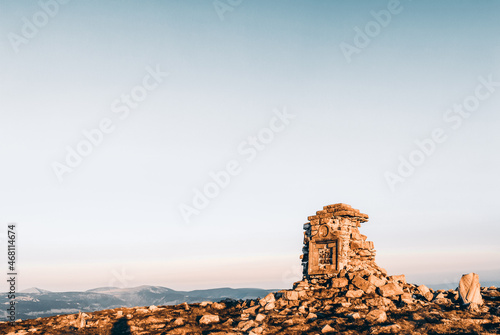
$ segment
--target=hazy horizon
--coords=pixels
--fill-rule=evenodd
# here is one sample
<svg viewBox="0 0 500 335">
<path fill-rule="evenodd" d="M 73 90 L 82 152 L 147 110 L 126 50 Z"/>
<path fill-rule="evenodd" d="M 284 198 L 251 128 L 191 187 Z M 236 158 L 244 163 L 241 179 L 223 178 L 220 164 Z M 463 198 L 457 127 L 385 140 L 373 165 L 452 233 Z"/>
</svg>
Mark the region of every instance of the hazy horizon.
<svg viewBox="0 0 500 335">
<path fill-rule="evenodd" d="M 1 98 L 0 155 L 1 246 L 5 246 L 8 222 L 18 224 L 18 290 L 34 287 L 55 291 L 80 290 L 109 286 L 130 287 L 148 284 L 187 290 L 221 287 L 285 288 L 301 278 L 302 225 L 326 204 L 346 203 L 371 217 L 359 230 L 375 244 L 377 264 L 392 274 L 405 274 L 409 283 L 457 283 L 462 273 L 477 272 L 481 281 L 500 281 L 500 218 L 494 211 L 499 208 L 500 168 L 500 44 L 499 1 L 299 1 L 199 1 L 69 1 L 43 0 L 39 1 L 0 1 L 0 84 Z M 6 256 L 0 264 L 7 273 Z"/>
</svg>

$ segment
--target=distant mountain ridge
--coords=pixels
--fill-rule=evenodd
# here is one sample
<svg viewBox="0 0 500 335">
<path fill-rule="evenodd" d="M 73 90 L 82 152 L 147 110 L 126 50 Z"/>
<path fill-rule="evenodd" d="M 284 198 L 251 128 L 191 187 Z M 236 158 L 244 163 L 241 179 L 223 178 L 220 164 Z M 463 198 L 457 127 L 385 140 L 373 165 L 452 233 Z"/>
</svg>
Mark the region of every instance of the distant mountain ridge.
<svg viewBox="0 0 500 335">
<path fill-rule="evenodd" d="M 92 289 L 82 292 L 53 292 L 33 287 L 22 291 L 17 294 L 17 318 L 24 319 L 30 319 L 65 314 L 76 313 L 80 311 L 87 312 L 123 307 L 172 305 L 179 304 L 184 302 L 191 303 L 206 301 L 219 301 L 227 298 L 236 300 L 253 299 L 264 296 L 278 290 L 271 290 L 251 288 L 222 288 L 187 291 L 178 291 L 165 287 L 144 285 L 130 288 L 104 287 Z M 6 306 L 9 302 L 6 295 L 1 295 L 0 304 Z M 1 320 L 5 321 L 7 317 L 5 307 L 0 312 Z"/>
<path fill-rule="evenodd" d="M 450 289 L 456 289 L 458 286 L 458 280 L 457 282 L 451 283 L 431 284 L 427 284 L 428 287 L 436 290 L 443 289 L 447 290 Z M 482 287 L 488 287 L 492 286 L 496 287 L 500 287 L 500 281 L 481 281 L 480 283 Z"/>
</svg>

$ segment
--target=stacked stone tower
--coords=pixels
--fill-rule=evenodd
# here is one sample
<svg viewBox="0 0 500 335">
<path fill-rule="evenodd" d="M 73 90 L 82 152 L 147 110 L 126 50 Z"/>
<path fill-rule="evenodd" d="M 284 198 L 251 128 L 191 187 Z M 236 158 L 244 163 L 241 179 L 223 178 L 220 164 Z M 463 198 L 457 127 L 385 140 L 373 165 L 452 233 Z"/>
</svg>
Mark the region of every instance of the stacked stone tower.
<svg viewBox="0 0 500 335">
<path fill-rule="evenodd" d="M 304 225 L 304 242 L 302 259 L 303 271 L 303 279 L 320 283 L 327 283 L 330 278 L 337 277 L 340 272 L 349 272 L 367 269 L 379 269 L 375 262 L 375 252 L 373 242 L 366 240 L 367 236 L 360 234 L 358 229 L 363 223 L 368 221 L 368 216 L 346 204 L 338 204 L 324 206 L 323 210 L 317 211 L 316 215 L 308 217 L 309 222 Z"/>
</svg>

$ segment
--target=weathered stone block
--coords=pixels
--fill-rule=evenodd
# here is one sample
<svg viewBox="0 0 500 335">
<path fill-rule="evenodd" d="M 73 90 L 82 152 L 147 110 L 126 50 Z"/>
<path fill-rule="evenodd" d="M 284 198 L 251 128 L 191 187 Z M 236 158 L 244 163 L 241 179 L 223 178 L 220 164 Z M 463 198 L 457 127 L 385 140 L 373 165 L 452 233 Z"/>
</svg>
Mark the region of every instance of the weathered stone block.
<svg viewBox="0 0 500 335">
<path fill-rule="evenodd" d="M 263 298 L 259 300 L 260 305 L 263 306 L 264 306 L 269 303 L 275 301 L 275 297 L 273 293 L 269 293 Z"/>
<path fill-rule="evenodd" d="M 389 283 L 385 285 L 378 288 L 380 295 L 382 295 L 384 297 L 388 297 L 396 295 L 402 295 L 404 292 L 402 288 L 398 285 L 394 283 Z"/>
<path fill-rule="evenodd" d="M 298 300 L 299 296 L 298 292 L 294 291 L 285 291 L 284 294 L 284 299 L 292 301 L 294 300 Z"/>
<path fill-rule="evenodd" d="M 200 324 L 205 324 L 218 323 L 219 321 L 219 316 L 217 315 L 206 314 L 201 317 L 199 321 Z"/>
<path fill-rule="evenodd" d="M 375 286 L 370 283 L 366 280 L 364 279 L 360 276 L 355 276 L 352 280 L 352 284 L 363 291 L 368 294 L 373 293 L 375 290 Z"/>
<path fill-rule="evenodd" d="M 346 294 L 346 298 L 359 298 L 363 296 L 364 292 L 363 290 L 348 290 Z"/>
<path fill-rule="evenodd" d="M 324 334 L 332 333 L 336 332 L 335 328 L 334 328 L 327 324 L 327 325 L 324 326 L 321 331 Z"/>
<path fill-rule="evenodd" d="M 404 274 L 400 275 L 394 275 L 389 277 L 390 282 L 391 281 L 398 282 L 403 284 L 407 284 L 406 279 Z"/>
<path fill-rule="evenodd" d="M 347 278 L 332 278 L 331 283 L 331 287 L 334 288 L 340 288 L 344 287 L 348 285 L 348 281 Z"/>
<path fill-rule="evenodd" d="M 378 278 L 378 277 L 374 275 L 370 275 L 369 279 L 368 277 L 368 282 L 372 284 L 377 287 L 380 287 L 386 284 L 388 282 L 384 279 Z"/>
<path fill-rule="evenodd" d="M 366 318 L 365 318 L 368 323 L 373 324 L 382 323 L 386 321 L 387 319 L 387 317 L 386 312 L 380 309 L 375 309 L 373 310 L 367 314 Z"/>
<path fill-rule="evenodd" d="M 432 301 L 433 297 L 433 295 L 430 291 L 428 287 L 424 285 L 421 285 L 417 288 L 419 292 L 427 301 Z"/>
<path fill-rule="evenodd" d="M 458 292 L 463 304 L 467 305 L 472 303 L 478 305 L 482 305 L 483 301 L 480 290 L 480 286 L 479 279 L 478 275 L 474 273 L 468 273 L 470 274 L 463 275 L 459 283 Z"/>
<path fill-rule="evenodd" d="M 413 295 L 410 293 L 403 293 L 400 297 L 401 301 L 407 304 L 412 304 L 414 302 L 413 299 Z"/>
</svg>

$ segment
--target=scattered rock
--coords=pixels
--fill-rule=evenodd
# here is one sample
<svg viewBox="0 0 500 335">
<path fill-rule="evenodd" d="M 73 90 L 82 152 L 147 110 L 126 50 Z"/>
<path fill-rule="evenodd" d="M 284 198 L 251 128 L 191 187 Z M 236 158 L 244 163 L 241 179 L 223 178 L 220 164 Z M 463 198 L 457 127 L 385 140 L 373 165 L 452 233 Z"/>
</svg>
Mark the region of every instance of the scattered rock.
<svg viewBox="0 0 500 335">
<path fill-rule="evenodd" d="M 393 325 L 380 326 L 376 326 L 371 328 L 370 330 L 370 334 L 378 335 L 379 334 L 397 334 L 401 333 L 402 328 L 400 325 L 396 324 L 391 324 Z"/>
<path fill-rule="evenodd" d="M 221 310 L 227 307 L 226 306 L 224 303 L 220 303 L 216 302 L 212 304 L 212 307 L 217 310 Z"/>
<path fill-rule="evenodd" d="M 256 305 L 254 306 L 243 310 L 243 314 L 254 315 L 256 314 L 256 310 L 261 307 L 260 305 Z"/>
<path fill-rule="evenodd" d="M 428 301 L 432 301 L 433 297 L 433 295 L 430 291 L 428 287 L 424 285 L 420 285 L 419 287 L 418 285 L 418 290 L 421 295 Z"/>
<path fill-rule="evenodd" d="M 335 328 L 333 328 L 329 325 L 328 324 L 324 326 L 321 331 L 324 335 L 325 334 L 336 332 Z"/>
<path fill-rule="evenodd" d="M 387 318 L 386 312 L 380 309 L 375 309 L 371 311 L 366 315 L 366 321 L 371 324 L 383 323 L 384 322 L 388 319 Z"/>
<path fill-rule="evenodd" d="M 269 304 L 268 302 L 264 308 L 267 311 L 271 310 L 275 308 L 275 302 L 269 302 Z"/>
<path fill-rule="evenodd" d="M 393 281 L 397 283 L 403 284 L 407 284 L 406 279 L 404 274 L 400 275 L 397 275 L 389 276 L 389 281 Z"/>
<path fill-rule="evenodd" d="M 182 318 L 176 318 L 173 322 L 174 325 L 177 326 L 183 326 L 185 324 L 185 320 Z"/>
<path fill-rule="evenodd" d="M 369 294 L 375 291 L 375 286 L 366 280 L 359 276 L 355 276 L 352 281 L 352 284 L 358 288 L 362 290 L 366 293 Z"/>
<path fill-rule="evenodd" d="M 293 301 L 294 300 L 298 300 L 299 297 L 298 292 L 294 291 L 285 291 L 284 294 L 284 298 L 287 300 Z"/>
<path fill-rule="evenodd" d="M 258 335 L 263 333 L 264 329 L 263 327 L 256 327 L 252 329 L 249 333 L 249 335 Z"/>
<path fill-rule="evenodd" d="M 376 287 L 380 287 L 386 284 L 387 282 L 387 280 L 381 279 L 374 275 L 370 275 L 367 281 Z"/>
<path fill-rule="evenodd" d="M 412 304 L 414 302 L 413 298 L 413 294 L 409 293 L 403 293 L 400 298 L 402 302 L 406 303 L 407 304 Z"/>
<path fill-rule="evenodd" d="M 217 315 L 206 314 L 201 317 L 199 321 L 200 324 L 205 324 L 218 323 L 219 321 L 219 316 Z"/>
<path fill-rule="evenodd" d="M 355 320 L 360 319 L 361 316 L 360 315 L 358 312 L 353 312 L 355 313 L 351 313 L 347 315 L 349 319 Z"/>
<path fill-rule="evenodd" d="M 307 321 L 310 322 L 311 322 L 317 319 L 317 315 L 313 313 L 309 313 L 306 318 Z"/>
<path fill-rule="evenodd" d="M 75 325 L 78 328 L 84 328 L 86 324 L 85 318 L 88 316 L 87 314 L 79 312 L 78 316 L 76 320 Z"/>
<path fill-rule="evenodd" d="M 253 320 L 249 320 L 247 321 L 240 321 L 242 322 L 238 323 L 237 328 L 242 331 L 245 332 L 251 328 L 257 327 L 259 325 Z"/>
<path fill-rule="evenodd" d="M 342 288 L 348 285 L 348 281 L 347 278 L 333 278 L 331 281 L 331 287 L 334 288 Z"/>
<path fill-rule="evenodd" d="M 263 306 L 264 306 L 269 303 L 275 301 L 275 297 L 273 293 L 270 293 L 263 298 L 259 300 L 260 305 Z"/>
<path fill-rule="evenodd" d="M 358 298 L 362 297 L 364 293 L 363 290 L 348 290 L 345 296 L 348 298 Z"/>
<path fill-rule="evenodd" d="M 446 298 L 440 298 L 439 299 L 435 299 L 432 301 L 436 304 L 441 305 L 451 305 L 452 303 L 450 299 Z"/>
<path fill-rule="evenodd" d="M 479 276 L 474 273 L 468 273 L 470 274 L 463 275 L 460 281 L 458 290 L 459 294 L 462 304 L 468 306 L 472 304 L 472 309 L 483 304 L 483 301 L 480 290 Z"/>
<path fill-rule="evenodd" d="M 378 288 L 380 294 L 384 297 L 388 297 L 396 295 L 402 295 L 404 292 L 402 288 L 398 285 L 392 282 Z"/>
</svg>

